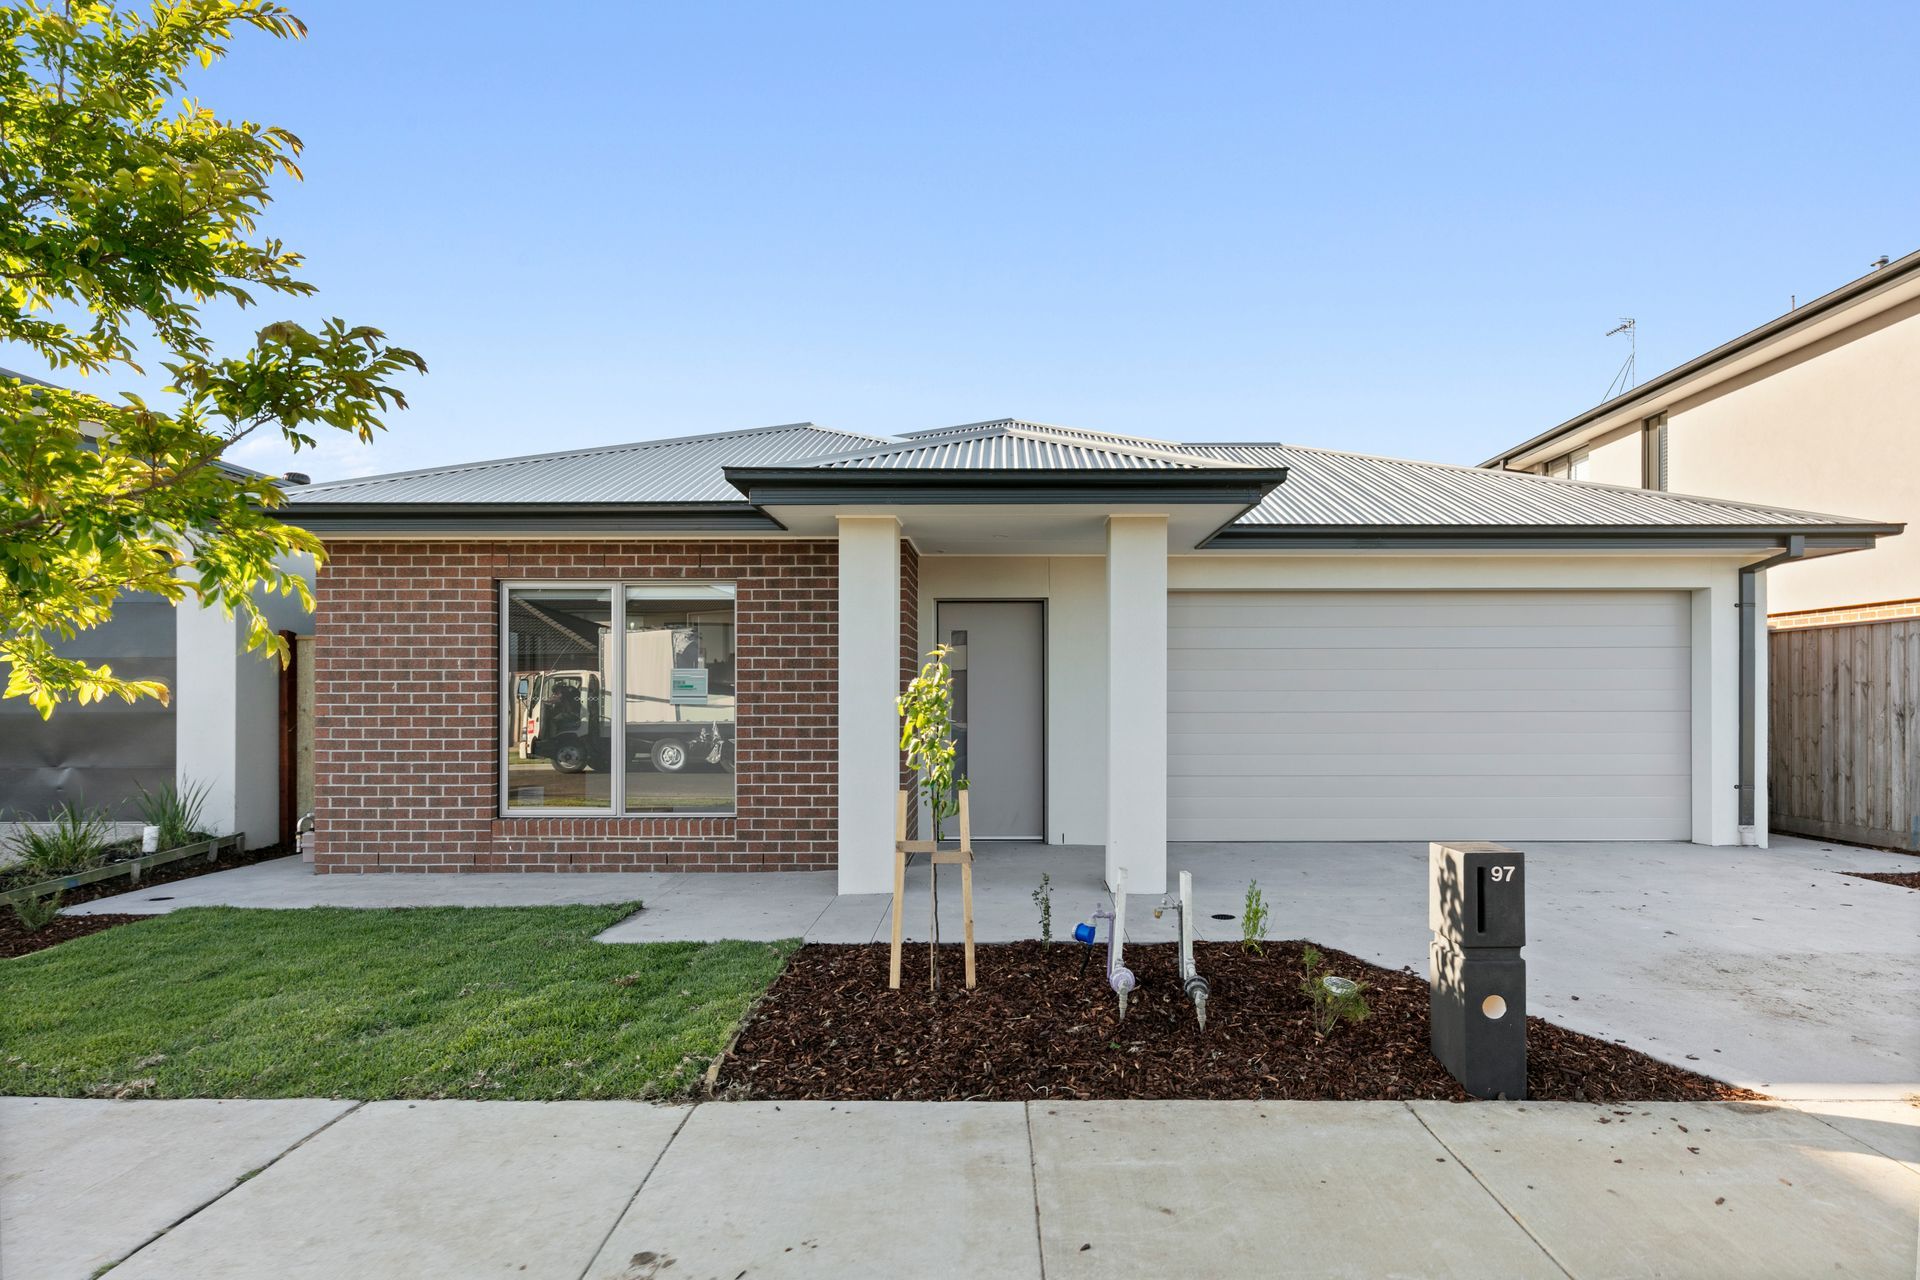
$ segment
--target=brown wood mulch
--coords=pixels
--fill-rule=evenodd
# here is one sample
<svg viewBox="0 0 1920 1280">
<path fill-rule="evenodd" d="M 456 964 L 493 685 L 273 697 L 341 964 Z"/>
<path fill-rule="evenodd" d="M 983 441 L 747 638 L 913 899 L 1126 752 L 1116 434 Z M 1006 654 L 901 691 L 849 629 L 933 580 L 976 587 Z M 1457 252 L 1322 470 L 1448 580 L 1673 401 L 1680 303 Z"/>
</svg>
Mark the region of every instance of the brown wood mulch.
<svg viewBox="0 0 1920 1280">
<path fill-rule="evenodd" d="M 1125 959 L 1140 981 L 1124 1023 L 1103 977 L 1104 948 L 1097 948 L 1081 978 L 1082 946 L 1024 942 L 978 946 L 978 986 L 966 992 L 959 947 L 942 947 L 939 993 L 928 992 L 926 946 L 907 948 L 902 990 L 887 989 L 888 948 L 883 945 L 801 947 L 756 1007 L 714 1079 L 719 1096 L 773 1100 L 1286 1099 L 1432 1099 L 1466 1101 L 1468 1097 L 1429 1053 L 1428 983 L 1410 971 L 1389 971 L 1326 947 L 1327 972 L 1367 982 L 1371 1016 L 1319 1036 L 1301 987 L 1301 942 L 1268 942 L 1263 956 L 1244 954 L 1237 944 L 1199 943 L 1195 962 L 1212 987 L 1204 1033 L 1178 983 L 1176 948 L 1170 944 L 1128 946 Z M 1531 1099 L 1598 1102 L 1754 1099 L 1759 1096 L 1534 1017 L 1528 1019 L 1528 1091 Z"/>
<path fill-rule="evenodd" d="M 1916 890 L 1920 890 L 1920 871 L 1912 872 L 1865 872 L 1841 873 L 1857 878 L 1894 885 Z"/>
<path fill-rule="evenodd" d="M 97 933 L 116 926 L 156 918 L 148 915 L 106 914 L 89 916 L 57 917 L 41 929 L 31 932 L 26 931 L 9 907 L 0 918 L 0 958 L 10 958 L 29 954 L 71 939 Z"/>
<path fill-rule="evenodd" d="M 60 900 L 62 908 L 287 856 L 292 851 L 285 845 L 274 845 L 237 852 L 227 851 L 211 863 L 202 858 L 191 858 L 145 871 L 138 883 L 131 884 L 123 877 L 114 877 L 63 892 Z M 39 931 L 29 932 L 24 929 L 11 905 L 0 906 L 0 958 L 25 955 L 77 937 L 99 932 L 111 927 L 154 917 L 145 915 L 108 914 L 80 917 L 60 916 Z"/>
</svg>

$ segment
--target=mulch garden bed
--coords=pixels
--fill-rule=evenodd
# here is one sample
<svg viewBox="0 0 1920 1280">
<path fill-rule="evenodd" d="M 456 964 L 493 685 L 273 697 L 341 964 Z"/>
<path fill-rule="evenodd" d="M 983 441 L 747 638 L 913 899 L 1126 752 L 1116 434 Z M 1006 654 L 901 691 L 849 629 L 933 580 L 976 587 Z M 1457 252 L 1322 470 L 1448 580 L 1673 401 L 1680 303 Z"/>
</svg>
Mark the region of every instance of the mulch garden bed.
<svg viewBox="0 0 1920 1280">
<path fill-rule="evenodd" d="M 1920 870 L 1911 872 L 1890 872 L 1876 873 L 1870 872 L 1842 873 L 1852 877 L 1900 886 L 1910 889 L 1920 890 Z"/>
<path fill-rule="evenodd" d="M 225 852 L 212 862 L 196 857 L 146 870 L 136 884 L 116 876 L 67 891 L 61 897 L 61 907 L 66 907 L 287 856 L 291 849 L 278 844 L 255 849 Z M 0 906 L 0 958 L 29 954 L 64 941 L 94 933 L 118 925 L 153 918 L 145 915 L 109 914 L 81 917 L 60 916 L 41 930 L 30 933 L 23 929 L 12 906 Z"/>
<path fill-rule="evenodd" d="M 1124 1023 L 1103 977 L 1103 946 L 1080 978 L 1081 946 L 1026 942 L 978 946 L 978 986 L 966 992 L 959 946 L 941 947 L 940 991 L 929 993 L 925 945 L 906 948 L 902 990 L 887 989 L 887 946 L 802 946 L 756 1007 L 714 1079 L 720 1096 L 771 1100 L 1290 1099 L 1323 1100 L 1469 1098 L 1429 1053 L 1428 984 L 1413 972 L 1385 970 L 1326 947 L 1327 972 L 1366 982 L 1371 1016 L 1317 1035 L 1301 982 L 1301 942 L 1268 942 L 1263 956 L 1244 954 L 1238 944 L 1198 943 L 1195 961 L 1212 986 L 1204 1032 L 1178 982 L 1175 945 L 1129 945 L 1125 960 L 1140 981 Z M 1761 1097 L 1535 1017 L 1528 1019 L 1528 1091 L 1530 1099 L 1595 1102 L 1737 1100 Z"/>
<path fill-rule="evenodd" d="M 114 926 L 156 918 L 147 915 L 110 914 L 71 917 L 59 916 L 42 928 L 30 933 L 22 928 L 18 919 L 9 909 L 0 918 L 0 958 L 10 958 L 32 953 L 71 939 L 103 931 Z"/>
</svg>

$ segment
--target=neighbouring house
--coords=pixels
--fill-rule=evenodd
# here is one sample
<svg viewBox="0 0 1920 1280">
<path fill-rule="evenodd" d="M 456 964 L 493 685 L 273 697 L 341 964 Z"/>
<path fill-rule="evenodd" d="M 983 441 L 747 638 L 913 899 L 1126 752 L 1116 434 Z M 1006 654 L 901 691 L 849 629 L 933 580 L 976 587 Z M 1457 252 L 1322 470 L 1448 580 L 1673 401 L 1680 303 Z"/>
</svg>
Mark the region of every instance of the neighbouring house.
<svg viewBox="0 0 1920 1280">
<path fill-rule="evenodd" d="M 241 834 L 254 847 L 289 839 L 301 803 L 294 715 L 300 672 L 246 650 L 244 625 L 221 612 L 138 592 L 117 602 L 110 621 L 55 646 L 61 655 L 110 664 L 119 675 L 164 681 L 172 698 L 64 704 L 47 720 L 23 698 L 0 699 L 0 834 L 22 823 L 43 822 L 68 805 L 105 816 L 130 832 L 139 825 L 141 793 L 171 783 L 204 791 L 203 823 L 220 834 Z M 257 599 L 273 625 L 299 647 L 312 628 L 312 617 L 296 601 L 263 592 Z M 285 564 L 312 581 L 310 556 Z M 0 377 L 38 384 L 38 379 L 0 368 Z M 257 474 L 223 462 L 229 471 Z M 0 684 L 9 668 L 0 661 Z"/>
<path fill-rule="evenodd" d="M 1765 841 L 1764 825 L 1742 830 L 1736 798 L 1764 754 L 1766 704 L 1742 695 L 1742 666 L 1766 658 L 1736 607 L 1745 577 L 1789 548 L 1811 558 L 1867 549 L 1898 524 L 1287 445 L 1189 444 L 1003 420 L 875 439 L 801 424 L 499 460 L 313 485 L 293 492 L 287 517 L 325 539 L 315 646 L 317 871 L 836 869 L 842 892 L 889 891 L 899 764 L 895 698 L 924 648 L 955 646 L 957 720 L 976 836 L 1102 847 L 1137 892 L 1162 891 L 1169 841 L 1563 840 Z"/>
<path fill-rule="evenodd" d="M 1855 511 L 1887 523 L 1920 520 L 1920 252 L 1915 252 L 1848 283 L 1488 460 L 1485 467 L 1793 508 Z M 1899 539 L 1866 555 L 1783 562 L 1766 574 L 1776 731 L 1771 762 L 1774 827 L 1785 831 L 1920 849 L 1920 540 Z"/>
</svg>

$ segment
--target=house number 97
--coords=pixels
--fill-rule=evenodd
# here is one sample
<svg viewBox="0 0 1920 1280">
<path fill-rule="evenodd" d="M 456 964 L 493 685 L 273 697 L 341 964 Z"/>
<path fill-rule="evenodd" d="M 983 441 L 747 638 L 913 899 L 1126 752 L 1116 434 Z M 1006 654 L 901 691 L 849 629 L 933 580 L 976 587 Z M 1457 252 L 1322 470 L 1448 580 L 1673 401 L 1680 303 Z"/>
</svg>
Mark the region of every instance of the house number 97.
<svg viewBox="0 0 1920 1280">
<path fill-rule="evenodd" d="M 1516 867 L 1510 866 L 1495 866 L 1491 868 L 1491 879 L 1496 882 L 1512 880 Z"/>
</svg>

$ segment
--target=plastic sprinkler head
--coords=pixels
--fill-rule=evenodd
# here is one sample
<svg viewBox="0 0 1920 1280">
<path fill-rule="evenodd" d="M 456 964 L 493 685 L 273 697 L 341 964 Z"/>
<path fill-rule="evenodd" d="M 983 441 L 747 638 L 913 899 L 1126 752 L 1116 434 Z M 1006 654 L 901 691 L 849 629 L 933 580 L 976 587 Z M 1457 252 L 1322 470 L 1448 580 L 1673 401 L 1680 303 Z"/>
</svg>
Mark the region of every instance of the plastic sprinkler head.
<svg viewBox="0 0 1920 1280">
<path fill-rule="evenodd" d="M 1194 994 L 1194 1002 L 1199 1030 L 1204 1032 L 1206 1024 L 1206 1013 L 1207 995 L 1203 990 Z"/>
<path fill-rule="evenodd" d="M 1127 1016 L 1130 994 L 1136 985 L 1136 979 L 1130 970 L 1123 967 L 1111 975 L 1110 984 L 1117 994 L 1119 1018 L 1123 1022 Z"/>
</svg>

